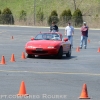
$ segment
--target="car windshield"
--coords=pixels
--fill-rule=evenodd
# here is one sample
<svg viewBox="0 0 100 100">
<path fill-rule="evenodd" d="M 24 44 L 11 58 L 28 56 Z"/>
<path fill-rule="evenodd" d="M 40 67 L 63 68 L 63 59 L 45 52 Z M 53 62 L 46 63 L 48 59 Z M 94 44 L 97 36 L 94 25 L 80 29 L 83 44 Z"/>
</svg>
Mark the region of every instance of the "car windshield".
<svg viewBox="0 0 100 100">
<path fill-rule="evenodd" d="M 40 33 L 42 34 L 38 34 L 35 38 L 35 40 L 61 40 L 60 35 L 56 33 Z"/>
</svg>

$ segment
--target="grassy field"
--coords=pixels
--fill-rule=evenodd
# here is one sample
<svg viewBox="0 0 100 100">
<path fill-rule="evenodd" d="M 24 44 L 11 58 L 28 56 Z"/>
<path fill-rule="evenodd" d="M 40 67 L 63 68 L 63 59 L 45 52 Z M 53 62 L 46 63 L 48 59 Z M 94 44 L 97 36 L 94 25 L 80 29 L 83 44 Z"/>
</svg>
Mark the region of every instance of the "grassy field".
<svg viewBox="0 0 100 100">
<path fill-rule="evenodd" d="M 43 11 L 45 16 L 48 16 L 51 12 L 52 10 L 56 10 L 59 16 L 63 10 L 67 9 L 71 9 L 72 15 L 74 11 L 74 4 L 73 0 L 35 0 L 36 13 L 41 7 Z M 0 9 L 2 12 L 4 8 L 9 7 L 14 15 L 18 16 L 21 10 L 25 10 L 29 16 L 29 14 L 32 14 L 34 13 L 34 0 L 0 0 Z M 100 10 L 100 0 L 76 0 L 76 6 L 80 8 L 79 9 L 83 12 L 82 13 L 87 15 L 89 14 L 94 15 L 94 16 L 98 14 L 99 16 Z"/>
<path fill-rule="evenodd" d="M 40 23 L 36 25 L 43 25 L 47 26 L 47 19 L 50 14 L 53 10 L 56 10 L 58 14 L 59 17 L 60 15 L 63 11 L 64 10 L 70 9 L 72 14 L 75 10 L 74 4 L 73 0 L 0 0 L 0 10 L 2 11 L 7 7 L 11 9 L 9 10 L 11 10 L 15 20 L 15 24 L 19 24 L 19 19 L 20 13 L 22 10 L 26 11 L 27 15 L 27 22 L 24 22 L 25 25 L 34 25 L 30 23 L 33 22 L 34 18 L 34 6 L 35 8 L 35 12 L 36 10 L 35 15 L 36 15 L 40 8 L 41 8 L 44 14 L 45 20 L 44 22 L 40 24 Z M 84 19 L 84 20 L 88 22 L 90 27 L 99 27 L 100 25 L 99 26 L 100 16 L 99 18 L 100 14 L 100 0 L 76 0 L 76 7 L 80 9 L 82 12 Z M 34 5 L 35 3 L 35 7 Z"/>
</svg>

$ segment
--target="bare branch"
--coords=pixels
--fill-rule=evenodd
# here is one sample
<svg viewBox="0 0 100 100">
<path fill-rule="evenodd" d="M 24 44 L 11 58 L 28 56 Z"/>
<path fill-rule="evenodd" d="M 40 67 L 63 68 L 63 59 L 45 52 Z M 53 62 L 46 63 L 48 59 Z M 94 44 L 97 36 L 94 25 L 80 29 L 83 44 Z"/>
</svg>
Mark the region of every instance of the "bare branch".
<svg viewBox="0 0 100 100">
<path fill-rule="evenodd" d="M 78 9 L 79 7 L 83 1 L 84 0 L 81 0 L 77 7 Z"/>
<path fill-rule="evenodd" d="M 74 7 L 76 11 L 76 0 L 72 0 L 74 1 Z"/>
<path fill-rule="evenodd" d="M 91 16 L 89 13 L 89 11 L 93 8 L 92 4 L 91 7 L 87 10 L 86 11 L 83 15 L 84 16 Z"/>
</svg>

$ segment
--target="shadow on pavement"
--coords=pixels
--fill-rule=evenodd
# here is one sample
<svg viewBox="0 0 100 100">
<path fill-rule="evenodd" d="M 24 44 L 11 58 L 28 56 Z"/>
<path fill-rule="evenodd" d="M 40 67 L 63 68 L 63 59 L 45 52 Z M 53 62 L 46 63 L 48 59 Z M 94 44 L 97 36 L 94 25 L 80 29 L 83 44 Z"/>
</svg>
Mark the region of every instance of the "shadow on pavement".
<svg viewBox="0 0 100 100">
<path fill-rule="evenodd" d="M 68 57 L 64 56 L 63 55 L 61 59 L 58 59 L 53 56 L 37 56 L 33 58 L 29 58 L 32 59 L 48 59 L 52 60 L 50 59 L 57 60 L 67 60 L 72 59 L 77 57 L 78 56 L 74 56 Z"/>
</svg>

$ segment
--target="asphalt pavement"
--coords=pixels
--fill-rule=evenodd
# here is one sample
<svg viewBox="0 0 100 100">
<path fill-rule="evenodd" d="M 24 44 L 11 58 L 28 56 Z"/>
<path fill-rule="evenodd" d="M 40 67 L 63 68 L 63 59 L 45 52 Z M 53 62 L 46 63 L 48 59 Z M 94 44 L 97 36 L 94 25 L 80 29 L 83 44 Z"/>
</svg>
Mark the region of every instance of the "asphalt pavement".
<svg viewBox="0 0 100 100">
<path fill-rule="evenodd" d="M 2 65 L 1 63 L 0 68 L 0 99 L 3 100 L 79 100 L 80 95 L 81 95 L 83 84 L 87 84 L 87 89 L 88 97 L 92 99 L 93 100 L 99 100 L 100 98 L 100 52 L 97 52 L 99 47 L 100 47 L 100 30 L 89 29 L 89 35 L 88 39 L 91 41 L 88 44 L 87 49 L 82 49 L 78 52 L 76 52 L 77 47 L 79 47 L 81 34 L 80 29 L 75 29 L 75 33 L 73 39 L 74 44 L 72 50 L 72 54 L 71 58 L 67 58 L 66 59 L 65 54 L 62 59 L 42 58 L 38 58 L 40 57 L 33 58 L 21 59 L 22 53 L 23 52 L 25 52 L 25 48 L 24 48 L 27 41 L 28 41 L 37 34 L 41 32 L 48 32 L 49 28 L 28 27 L 16 27 L 4 26 L 0 26 L 0 57 L 4 56 L 6 64 Z M 28 96 L 20 97 L 16 95 L 19 93 L 19 90 L 22 82 L 26 83 L 25 84 L 26 89 L 26 93 L 30 95 Z M 64 28 L 60 28 L 59 30 L 63 35 L 63 37 L 67 37 L 64 34 Z M 15 62 L 10 62 L 12 55 L 13 53 L 15 57 Z M 12 38 L 13 35 L 13 40 Z"/>
</svg>

